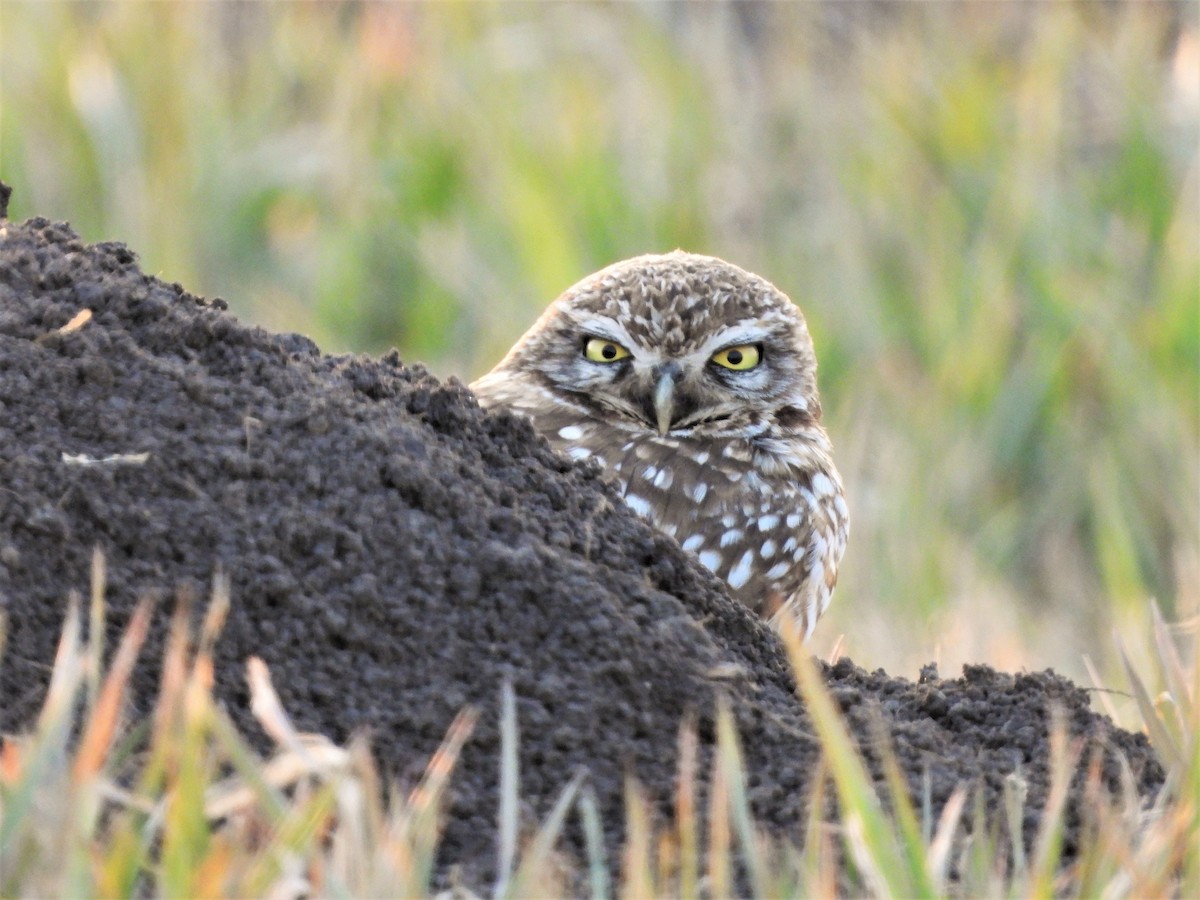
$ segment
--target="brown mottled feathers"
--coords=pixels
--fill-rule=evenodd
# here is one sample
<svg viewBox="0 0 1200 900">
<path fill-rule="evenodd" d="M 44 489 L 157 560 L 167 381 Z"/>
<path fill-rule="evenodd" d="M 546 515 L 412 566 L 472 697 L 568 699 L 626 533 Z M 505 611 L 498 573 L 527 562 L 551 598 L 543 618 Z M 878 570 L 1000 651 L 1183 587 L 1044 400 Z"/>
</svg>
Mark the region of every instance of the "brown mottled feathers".
<svg viewBox="0 0 1200 900">
<path fill-rule="evenodd" d="M 527 415 L 556 448 L 578 459 L 593 457 L 602 463 L 631 508 L 671 536 L 727 583 L 734 596 L 763 615 L 794 614 L 807 635 L 829 603 L 848 532 L 847 508 L 828 437 L 821 426 L 814 351 L 801 312 L 767 281 L 721 260 L 678 252 L 616 263 L 582 281 L 555 301 L 494 370 L 471 386 L 483 405 L 509 408 Z"/>
</svg>

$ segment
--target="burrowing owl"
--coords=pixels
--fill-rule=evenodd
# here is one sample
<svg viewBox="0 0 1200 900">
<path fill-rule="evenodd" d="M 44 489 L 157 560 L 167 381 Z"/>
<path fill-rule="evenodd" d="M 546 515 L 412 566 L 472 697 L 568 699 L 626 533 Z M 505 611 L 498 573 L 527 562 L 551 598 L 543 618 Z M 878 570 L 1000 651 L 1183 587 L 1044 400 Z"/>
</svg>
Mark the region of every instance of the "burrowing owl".
<svg viewBox="0 0 1200 900">
<path fill-rule="evenodd" d="M 679 252 L 642 256 L 612 265 L 575 285 L 553 303 L 496 368 L 471 386 L 484 406 L 508 408 L 526 414 L 555 447 L 578 459 L 598 458 L 631 508 L 672 537 L 727 583 L 735 597 L 764 616 L 793 615 L 807 636 L 829 603 L 848 534 L 847 507 L 828 436 L 821 425 L 814 350 L 801 311 L 769 282 L 720 259 Z"/>
</svg>

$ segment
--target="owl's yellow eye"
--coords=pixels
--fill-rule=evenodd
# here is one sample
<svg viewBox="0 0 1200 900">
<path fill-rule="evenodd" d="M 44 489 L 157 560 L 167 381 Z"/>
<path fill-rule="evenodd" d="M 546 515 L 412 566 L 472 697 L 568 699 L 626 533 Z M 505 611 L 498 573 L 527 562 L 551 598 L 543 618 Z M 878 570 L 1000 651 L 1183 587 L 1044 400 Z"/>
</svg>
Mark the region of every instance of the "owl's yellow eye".
<svg viewBox="0 0 1200 900">
<path fill-rule="evenodd" d="M 629 351 L 615 342 L 599 338 L 592 338 L 587 340 L 584 349 L 585 358 L 592 362 L 605 363 L 614 362 L 631 356 Z"/>
<path fill-rule="evenodd" d="M 731 370 L 742 371 L 753 369 L 761 362 L 761 350 L 759 345 L 747 344 L 724 349 L 714 354 L 710 359 L 714 364 Z"/>
</svg>

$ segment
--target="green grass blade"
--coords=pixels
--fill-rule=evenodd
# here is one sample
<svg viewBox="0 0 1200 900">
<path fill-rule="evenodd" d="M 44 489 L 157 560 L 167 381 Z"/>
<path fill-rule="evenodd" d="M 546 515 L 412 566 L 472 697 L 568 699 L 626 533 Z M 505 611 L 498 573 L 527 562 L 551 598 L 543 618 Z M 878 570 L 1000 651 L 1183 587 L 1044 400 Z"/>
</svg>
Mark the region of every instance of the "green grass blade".
<svg viewBox="0 0 1200 900">
<path fill-rule="evenodd" d="M 588 881 L 593 900 L 602 900 L 612 895 L 605 849 L 604 833 L 594 791 L 590 785 L 586 785 L 581 791 L 579 801 L 579 810 L 582 821 L 587 853 Z"/>
<path fill-rule="evenodd" d="M 941 895 L 946 891 L 946 880 L 956 836 L 969 793 L 965 786 L 960 785 L 953 793 L 943 808 L 936 829 L 928 845 L 926 866 L 932 885 L 934 894 Z"/>
<path fill-rule="evenodd" d="M 515 861 L 519 829 L 518 808 L 519 786 L 519 739 L 515 697 L 511 683 L 506 680 L 502 686 L 501 699 L 500 733 L 501 737 L 499 826 L 498 831 L 498 879 L 494 895 L 500 897 L 506 896 Z"/>
<path fill-rule="evenodd" d="M 707 856 L 708 887 L 714 897 L 725 897 L 732 895 L 732 874 L 729 793 L 726 769 L 718 758 L 714 756 L 709 787 L 709 836 Z"/>
<path fill-rule="evenodd" d="M 1158 653 L 1157 660 L 1162 677 L 1179 712 L 1183 723 L 1194 723 L 1197 719 L 1196 704 L 1200 699 L 1196 697 L 1178 653 L 1174 640 L 1156 602 L 1151 602 L 1153 621 L 1153 636 Z"/>
<path fill-rule="evenodd" d="M 680 852 L 679 889 L 680 896 L 686 900 L 699 897 L 700 853 L 696 801 L 696 783 L 698 767 L 698 738 L 694 717 L 689 715 L 681 726 L 678 739 L 679 781 L 676 797 L 676 815 Z"/>
<path fill-rule="evenodd" d="M 1172 770 L 1182 769 L 1187 763 L 1183 750 L 1177 743 L 1160 717 L 1157 710 L 1143 681 L 1134 668 L 1119 636 L 1115 637 L 1119 654 L 1131 686 L 1138 708 L 1148 732 L 1152 743 L 1166 767 Z"/>
<path fill-rule="evenodd" d="M 586 771 L 580 770 L 560 793 L 550 813 L 525 852 L 512 882 L 511 897 L 525 897 L 534 893 L 532 889 L 546 883 L 546 874 L 551 855 L 560 835 L 568 813 L 586 777 Z"/>
<path fill-rule="evenodd" d="M 722 696 L 718 699 L 717 716 L 717 744 L 719 763 L 724 772 L 724 780 L 728 787 L 729 813 L 739 841 L 754 895 L 760 897 L 766 896 L 768 883 L 765 863 L 753 820 L 745 787 L 745 772 L 733 715 L 726 697 Z"/>
<path fill-rule="evenodd" d="M 99 697 L 105 638 L 105 615 L 104 592 L 106 579 L 105 558 L 97 545 L 93 549 L 91 565 L 91 589 L 88 640 L 88 709 L 93 709 Z"/>
<path fill-rule="evenodd" d="M 1056 708 L 1052 710 L 1050 730 L 1050 784 L 1045 807 L 1042 812 L 1030 877 L 1029 897 L 1051 900 L 1055 895 L 1055 878 L 1061 858 L 1066 806 L 1073 774 L 1078 762 L 1079 749 L 1071 745 L 1065 718 L 1061 710 Z"/>
<path fill-rule="evenodd" d="M 907 782 L 899 767 L 891 741 L 881 718 L 873 723 L 874 740 L 880 757 L 892 804 L 893 815 L 899 831 L 900 849 L 907 862 L 909 880 L 921 895 L 928 896 L 934 892 L 934 881 L 927 868 L 927 843 L 910 796 Z"/>
<path fill-rule="evenodd" d="M 1004 805 L 1014 869 L 1018 872 L 1024 872 L 1026 868 L 1026 858 L 1023 833 L 1023 825 L 1025 802 L 1027 794 L 1027 784 L 1019 770 L 1005 777 L 1003 789 Z"/>
<path fill-rule="evenodd" d="M 621 896 L 630 900 L 641 897 L 653 896 L 656 892 L 654 888 L 653 870 L 651 862 L 653 837 L 649 805 L 636 779 L 631 775 L 627 775 L 625 781 L 626 836 L 622 856 L 622 875 Z"/>
<path fill-rule="evenodd" d="M 897 847 L 891 821 L 884 811 L 856 747 L 852 742 L 815 665 L 805 652 L 799 637 L 793 629 L 783 629 L 781 633 L 796 678 L 798 691 L 804 701 L 826 755 L 841 804 L 841 816 L 847 839 L 847 845 L 875 892 L 903 896 L 932 894 L 932 886 L 921 864 L 917 873 L 912 872 L 902 851 Z"/>
</svg>

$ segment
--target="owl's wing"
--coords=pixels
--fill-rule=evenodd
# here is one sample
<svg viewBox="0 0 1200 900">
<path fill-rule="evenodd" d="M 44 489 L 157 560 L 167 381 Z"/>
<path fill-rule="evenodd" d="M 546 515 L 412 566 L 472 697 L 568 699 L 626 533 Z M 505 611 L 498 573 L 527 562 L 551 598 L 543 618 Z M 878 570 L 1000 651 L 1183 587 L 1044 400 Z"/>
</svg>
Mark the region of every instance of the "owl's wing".
<svg viewBox="0 0 1200 900">
<path fill-rule="evenodd" d="M 535 378 L 497 369 L 469 385 L 483 407 L 489 409 L 505 409 L 524 415 L 532 421 L 537 431 L 547 438 L 552 447 L 577 459 L 585 458 L 596 452 L 604 441 L 598 439 L 599 431 L 606 426 L 592 419 L 590 410 L 582 403 L 573 402 L 567 394 L 553 391 Z M 589 452 L 583 453 L 579 447 L 586 447 Z"/>
</svg>

